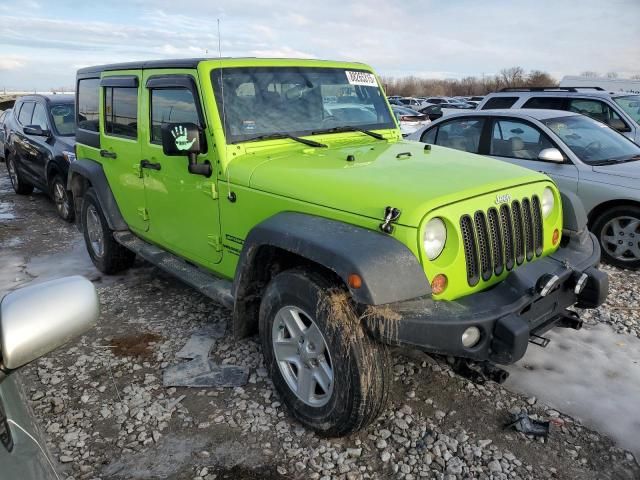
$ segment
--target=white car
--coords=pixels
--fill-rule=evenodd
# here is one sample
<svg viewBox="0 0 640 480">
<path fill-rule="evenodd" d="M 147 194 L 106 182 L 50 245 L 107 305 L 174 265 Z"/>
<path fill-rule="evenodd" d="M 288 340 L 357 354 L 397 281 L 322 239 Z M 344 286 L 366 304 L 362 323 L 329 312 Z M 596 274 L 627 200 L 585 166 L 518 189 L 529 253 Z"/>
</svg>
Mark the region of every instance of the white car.
<svg viewBox="0 0 640 480">
<path fill-rule="evenodd" d="M 407 136 L 416 131 L 431 123 L 431 121 L 428 116 L 412 109 L 398 106 L 392 104 L 392 109 L 399 122 L 401 131 L 403 136 Z"/>
</svg>

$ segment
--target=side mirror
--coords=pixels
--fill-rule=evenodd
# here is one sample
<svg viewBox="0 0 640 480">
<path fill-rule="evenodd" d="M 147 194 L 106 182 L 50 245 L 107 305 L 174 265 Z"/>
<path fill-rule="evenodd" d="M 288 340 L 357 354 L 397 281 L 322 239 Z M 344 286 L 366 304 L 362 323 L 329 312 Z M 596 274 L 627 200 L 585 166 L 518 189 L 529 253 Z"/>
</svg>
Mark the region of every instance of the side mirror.
<svg viewBox="0 0 640 480">
<path fill-rule="evenodd" d="M 630 132 L 630 128 L 620 119 L 618 118 L 614 118 L 609 120 L 608 119 L 607 123 L 610 127 L 618 131 L 619 132 Z"/>
<path fill-rule="evenodd" d="M 28 125 L 30 126 L 25 126 L 23 129 L 24 134 L 28 135 L 41 136 L 49 136 L 50 134 L 49 130 L 43 129 L 37 125 Z"/>
<path fill-rule="evenodd" d="M 556 148 L 547 148 L 540 151 L 538 156 L 538 160 L 557 163 L 564 163 L 564 158 L 562 153 Z"/>
<path fill-rule="evenodd" d="M 167 123 L 162 126 L 162 145 L 164 155 L 171 156 L 187 156 L 189 160 L 188 171 L 193 174 L 202 175 L 209 178 L 212 174 L 212 168 L 209 160 L 201 164 L 197 164 L 197 155 L 201 153 L 201 129 L 197 124 L 185 122 L 186 123 Z"/>
<path fill-rule="evenodd" d="M 7 294 L 0 304 L 0 380 L 13 370 L 17 369 L 50 352 L 90 329 L 96 323 L 99 312 L 99 302 L 95 288 L 91 282 L 80 276 L 72 276 L 26 287 Z"/>
</svg>

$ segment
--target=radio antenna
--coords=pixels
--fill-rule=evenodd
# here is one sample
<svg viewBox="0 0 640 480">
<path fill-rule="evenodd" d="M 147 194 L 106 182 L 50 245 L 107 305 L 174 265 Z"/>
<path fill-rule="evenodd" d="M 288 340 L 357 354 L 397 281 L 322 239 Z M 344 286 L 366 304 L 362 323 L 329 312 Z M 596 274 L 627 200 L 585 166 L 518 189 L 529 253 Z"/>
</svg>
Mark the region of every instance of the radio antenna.
<svg viewBox="0 0 640 480">
<path fill-rule="evenodd" d="M 226 124 L 225 98 L 224 93 L 223 67 L 221 43 L 220 22 L 220 18 L 217 19 L 218 41 L 219 60 L 220 80 L 220 90 L 221 96 L 222 116 L 223 130 L 226 136 L 227 133 Z M 230 186 L 230 161 L 228 161 L 226 167 L 227 198 L 231 201 L 235 198 L 235 194 L 232 194 Z"/>
</svg>

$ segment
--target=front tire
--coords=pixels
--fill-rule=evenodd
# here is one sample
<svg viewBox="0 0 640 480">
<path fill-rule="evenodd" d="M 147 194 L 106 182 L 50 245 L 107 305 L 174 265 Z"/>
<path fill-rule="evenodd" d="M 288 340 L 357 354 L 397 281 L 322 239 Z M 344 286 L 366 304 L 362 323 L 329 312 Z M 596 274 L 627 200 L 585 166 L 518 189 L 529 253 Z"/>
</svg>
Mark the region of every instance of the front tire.
<svg viewBox="0 0 640 480">
<path fill-rule="evenodd" d="M 10 180 L 13 188 L 16 194 L 23 195 L 27 195 L 32 193 L 34 189 L 34 186 L 29 184 L 24 181 L 20 173 L 17 168 L 16 158 L 14 154 L 9 154 L 6 160 L 6 164 Z"/>
<path fill-rule="evenodd" d="M 619 206 L 607 210 L 594 221 L 592 230 L 600 242 L 602 253 L 602 259 L 607 263 L 617 267 L 634 270 L 640 269 L 640 207 L 634 206 Z"/>
<path fill-rule="evenodd" d="M 95 191 L 90 187 L 84 194 L 82 208 L 82 224 L 84 237 L 87 250 L 96 268 L 103 273 L 108 274 L 114 274 L 127 269 L 133 265 L 135 258 L 135 253 L 127 249 L 115 241 L 113 236 L 113 232 L 109 227 L 99 203 Z"/>
<path fill-rule="evenodd" d="M 51 181 L 50 186 L 50 194 L 55 204 L 59 216 L 64 220 L 68 222 L 73 222 L 75 215 L 73 201 L 71 192 L 66 189 L 65 184 L 61 175 L 56 174 Z"/>
<path fill-rule="evenodd" d="M 268 285 L 260 306 L 259 324 L 265 362 L 275 386 L 289 410 L 299 422 L 325 436 L 342 436 L 360 429 L 375 420 L 386 406 L 390 381 L 388 349 L 383 345 L 377 344 L 366 334 L 353 310 L 348 294 L 319 274 L 299 268 L 279 273 Z"/>
</svg>

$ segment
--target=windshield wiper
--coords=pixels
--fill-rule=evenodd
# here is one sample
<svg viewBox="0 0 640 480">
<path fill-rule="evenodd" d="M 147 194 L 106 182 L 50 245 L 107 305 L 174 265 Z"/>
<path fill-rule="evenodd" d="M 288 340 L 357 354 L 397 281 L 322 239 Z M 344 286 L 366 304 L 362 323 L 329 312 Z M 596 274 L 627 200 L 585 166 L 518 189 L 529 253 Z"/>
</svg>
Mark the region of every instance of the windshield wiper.
<svg viewBox="0 0 640 480">
<path fill-rule="evenodd" d="M 340 127 L 335 127 L 317 131 L 312 132 L 312 136 L 313 135 L 328 133 L 356 132 L 363 133 L 379 140 L 387 140 L 384 136 L 375 132 L 357 127 L 351 126 L 342 126 Z"/>
<path fill-rule="evenodd" d="M 326 148 L 328 146 L 322 143 L 307 139 L 299 137 L 286 133 L 273 133 L 271 134 L 266 134 L 260 135 L 246 139 L 245 142 L 250 142 L 263 140 L 282 139 L 290 139 L 309 146 L 314 147 Z"/>
<path fill-rule="evenodd" d="M 622 159 L 610 159 L 594 162 L 589 163 L 594 166 L 600 166 L 624 163 L 635 161 L 640 161 L 640 155 L 636 155 L 628 158 Z"/>
</svg>

